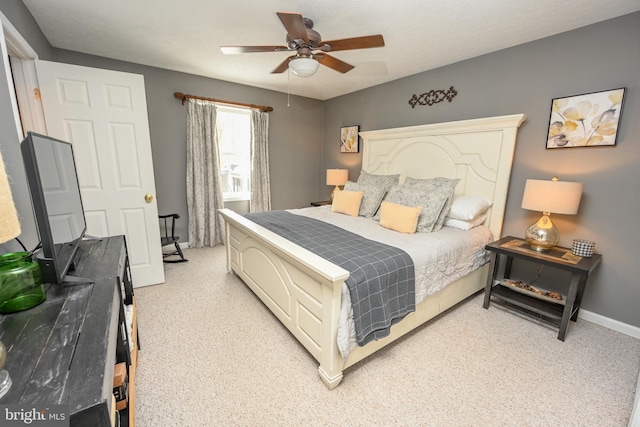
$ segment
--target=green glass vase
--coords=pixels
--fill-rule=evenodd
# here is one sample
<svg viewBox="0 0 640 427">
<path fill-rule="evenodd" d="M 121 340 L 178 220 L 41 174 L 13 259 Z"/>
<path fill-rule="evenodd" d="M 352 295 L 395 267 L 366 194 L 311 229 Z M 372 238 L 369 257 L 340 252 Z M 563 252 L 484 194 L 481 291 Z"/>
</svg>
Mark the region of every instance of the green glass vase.
<svg viewBox="0 0 640 427">
<path fill-rule="evenodd" d="M 46 295 L 44 288 L 39 265 L 32 261 L 31 255 L 27 252 L 12 252 L 0 256 L 0 313 L 6 314 L 25 310 L 33 307 L 45 301 Z"/>
</svg>

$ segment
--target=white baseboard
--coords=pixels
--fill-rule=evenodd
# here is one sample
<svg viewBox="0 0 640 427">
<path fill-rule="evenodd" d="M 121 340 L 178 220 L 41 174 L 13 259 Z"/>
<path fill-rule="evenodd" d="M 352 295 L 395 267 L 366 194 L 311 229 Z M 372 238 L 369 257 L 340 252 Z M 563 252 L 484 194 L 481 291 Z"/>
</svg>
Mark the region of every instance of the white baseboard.
<svg viewBox="0 0 640 427">
<path fill-rule="evenodd" d="M 581 308 L 578 315 L 579 318 L 599 325 L 615 331 L 619 332 L 637 339 L 640 338 L 640 328 L 604 316 Z M 636 388 L 634 404 L 628 425 L 627 427 L 640 427 L 640 375 L 639 375 Z"/>
<path fill-rule="evenodd" d="M 635 338 L 640 338 L 640 327 L 633 326 L 586 310 L 580 309 L 578 317 L 585 320 L 605 327 L 622 333 L 631 336 Z"/>
</svg>

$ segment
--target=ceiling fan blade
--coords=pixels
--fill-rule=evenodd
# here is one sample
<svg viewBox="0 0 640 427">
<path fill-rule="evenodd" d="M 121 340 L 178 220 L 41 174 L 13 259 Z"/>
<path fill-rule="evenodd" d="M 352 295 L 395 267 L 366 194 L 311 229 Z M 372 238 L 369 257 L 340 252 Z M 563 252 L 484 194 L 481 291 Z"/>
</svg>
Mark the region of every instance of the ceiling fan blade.
<svg viewBox="0 0 640 427">
<path fill-rule="evenodd" d="M 289 65 L 290 60 L 296 56 L 297 55 L 293 55 L 288 57 L 281 63 L 272 71 L 271 70 L 271 74 L 274 74 L 281 73 L 287 70 Z"/>
<path fill-rule="evenodd" d="M 385 45 L 384 40 L 382 35 L 373 35 L 367 36 L 350 38 L 327 41 L 321 41 L 320 46 L 327 44 L 331 47 L 330 52 L 338 51 L 358 49 L 382 47 Z"/>
<path fill-rule="evenodd" d="M 279 18 L 287 31 L 289 37 L 293 40 L 303 40 L 307 43 L 309 43 L 308 35 L 307 34 L 306 29 L 303 18 L 301 14 L 296 13 L 276 12 Z"/>
<path fill-rule="evenodd" d="M 291 49 L 286 46 L 221 46 L 220 48 L 223 54 L 237 54 L 257 52 L 267 52 L 290 51 Z"/>
<path fill-rule="evenodd" d="M 314 59 L 316 59 L 321 64 L 341 73 L 346 73 L 355 67 L 345 62 L 334 57 L 330 56 L 326 54 L 321 55 L 314 55 Z"/>
</svg>

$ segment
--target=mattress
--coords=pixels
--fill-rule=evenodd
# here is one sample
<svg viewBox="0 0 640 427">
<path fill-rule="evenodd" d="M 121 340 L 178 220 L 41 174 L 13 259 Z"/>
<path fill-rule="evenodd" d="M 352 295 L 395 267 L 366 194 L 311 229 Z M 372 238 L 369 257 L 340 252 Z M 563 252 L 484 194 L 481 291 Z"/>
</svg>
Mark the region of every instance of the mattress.
<svg viewBox="0 0 640 427">
<path fill-rule="evenodd" d="M 491 232 L 487 227 L 479 226 L 467 231 L 445 227 L 436 232 L 408 234 L 401 233 L 381 227 L 378 221 L 369 218 L 348 216 L 331 212 L 331 206 L 323 206 L 288 210 L 292 213 L 305 216 L 323 221 L 345 229 L 369 239 L 377 241 L 400 248 L 411 256 L 415 267 L 415 284 L 416 306 L 428 296 L 434 294 L 453 282 L 477 269 L 488 261 L 488 255 L 484 249 L 485 245 L 494 240 Z M 350 297 L 347 287 L 343 285 L 340 317 L 338 327 L 338 346 L 345 361 L 352 349 L 357 347 Z"/>
</svg>

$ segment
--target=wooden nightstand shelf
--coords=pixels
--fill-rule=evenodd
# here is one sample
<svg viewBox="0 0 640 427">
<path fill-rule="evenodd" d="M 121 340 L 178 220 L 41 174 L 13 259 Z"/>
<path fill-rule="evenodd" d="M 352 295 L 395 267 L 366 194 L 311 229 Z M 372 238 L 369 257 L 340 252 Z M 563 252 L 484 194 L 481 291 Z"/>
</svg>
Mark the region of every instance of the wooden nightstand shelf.
<svg viewBox="0 0 640 427">
<path fill-rule="evenodd" d="M 576 321 L 589 274 L 601 263 L 603 257 L 598 253 L 589 258 L 573 256 L 570 249 L 557 247 L 548 252 L 539 253 L 529 248 L 524 240 L 509 236 L 485 246 L 491 255 L 489 272 L 485 289 L 484 302 L 483 306 L 486 310 L 492 302 L 554 325 L 559 328 L 558 339 L 564 341 L 570 320 Z M 571 272 L 571 278 L 566 292 L 549 293 L 535 287 L 528 286 L 517 280 L 511 280 L 511 267 L 514 258 L 521 259 L 531 262 Z M 501 256 L 505 257 L 503 268 L 501 273 L 499 260 Z"/>
</svg>

